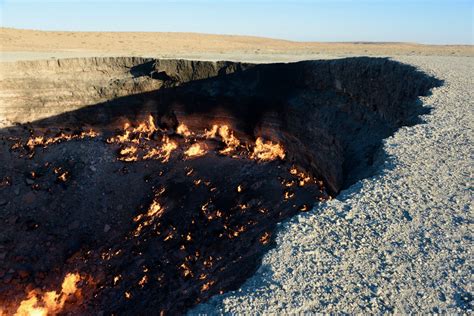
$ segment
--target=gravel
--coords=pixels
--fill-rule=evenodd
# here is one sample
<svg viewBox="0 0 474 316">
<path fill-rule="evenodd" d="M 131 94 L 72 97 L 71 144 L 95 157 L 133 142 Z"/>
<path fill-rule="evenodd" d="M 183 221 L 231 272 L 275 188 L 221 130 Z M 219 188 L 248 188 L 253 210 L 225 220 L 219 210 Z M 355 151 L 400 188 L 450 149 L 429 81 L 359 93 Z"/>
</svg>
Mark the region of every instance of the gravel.
<svg viewBox="0 0 474 316">
<path fill-rule="evenodd" d="M 316 312 L 374 313 L 383 312 L 405 313 L 412 312 L 445 312 L 452 313 L 472 311 L 472 190 L 472 133 L 474 88 L 473 83 L 474 57 L 440 57 L 406 56 L 395 59 L 413 65 L 446 81 L 442 87 L 434 89 L 432 95 L 422 99 L 425 106 L 434 108 L 431 113 L 423 117 L 426 123 L 400 129 L 394 136 L 385 140 L 383 152 L 376 158 L 381 168 L 373 177 L 360 181 L 338 195 L 336 199 L 315 207 L 313 211 L 299 215 L 280 225 L 276 247 L 266 254 L 258 271 L 238 290 L 217 296 L 191 310 L 189 314 L 204 313 L 283 313 Z"/>
</svg>

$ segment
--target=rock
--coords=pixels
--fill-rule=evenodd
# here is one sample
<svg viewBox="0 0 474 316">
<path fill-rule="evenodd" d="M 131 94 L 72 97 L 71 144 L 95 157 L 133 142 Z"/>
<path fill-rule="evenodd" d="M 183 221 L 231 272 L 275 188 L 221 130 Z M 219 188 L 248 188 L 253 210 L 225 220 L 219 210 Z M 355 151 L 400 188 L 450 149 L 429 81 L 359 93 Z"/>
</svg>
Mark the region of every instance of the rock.
<svg viewBox="0 0 474 316">
<path fill-rule="evenodd" d="M 0 253 L 0 260 L 4 260 L 6 257 L 6 253 L 4 252 L 2 253 Z"/>
<path fill-rule="evenodd" d="M 15 195 L 19 195 L 20 193 L 20 187 L 18 186 L 17 185 L 14 189 L 14 193 Z"/>
<path fill-rule="evenodd" d="M 106 233 L 111 229 L 110 225 L 106 224 L 104 227 L 104 230 L 102 230 Z"/>
<path fill-rule="evenodd" d="M 36 195 L 31 191 L 23 195 L 22 199 L 23 203 L 28 204 L 32 204 L 36 199 Z"/>
<path fill-rule="evenodd" d="M 30 179 L 31 178 L 26 178 L 25 180 L 26 184 L 31 185 L 35 183 L 34 180 Z"/>
<path fill-rule="evenodd" d="M 10 274 L 8 274 L 4 276 L 3 280 L 4 284 L 6 284 L 10 283 L 13 278 L 14 277 Z"/>
<path fill-rule="evenodd" d="M 8 202 L 8 201 L 4 199 L 0 199 L 0 206 L 3 206 L 7 204 Z"/>
<path fill-rule="evenodd" d="M 89 167 L 91 171 L 96 172 L 97 170 L 95 166 L 91 166 Z"/>
<path fill-rule="evenodd" d="M 20 277 L 20 278 L 24 279 L 26 278 L 31 274 L 28 271 L 24 270 L 20 270 L 19 269 L 18 274 Z"/>
<path fill-rule="evenodd" d="M 68 229 L 73 230 L 73 229 L 77 229 L 80 225 L 79 221 L 77 220 L 76 220 L 72 222 L 68 225 Z"/>
<path fill-rule="evenodd" d="M 17 222 L 18 218 L 18 216 L 13 215 L 11 216 L 7 219 L 8 224 L 15 224 Z"/>
</svg>

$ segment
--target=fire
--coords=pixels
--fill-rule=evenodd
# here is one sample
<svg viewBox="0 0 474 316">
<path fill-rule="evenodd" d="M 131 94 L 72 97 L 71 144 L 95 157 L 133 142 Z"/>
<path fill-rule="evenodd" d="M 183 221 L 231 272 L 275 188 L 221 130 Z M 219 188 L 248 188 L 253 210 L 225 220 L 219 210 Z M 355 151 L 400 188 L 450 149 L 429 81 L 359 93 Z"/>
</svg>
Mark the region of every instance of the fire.
<svg viewBox="0 0 474 316">
<path fill-rule="evenodd" d="M 303 212 L 307 211 L 308 210 L 308 206 L 304 204 L 304 205 L 301 206 L 299 210 Z"/>
<path fill-rule="evenodd" d="M 140 280 L 138 284 L 143 288 L 148 281 L 148 276 L 146 275 L 144 275 L 141 280 Z"/>
<path fill-rule="evenodd" d="M 294 166 L 290 168 L 290 174 L 297 176 L 298 180 L 298 185 L 301 187 L 305 186 L 306 184 L 311 182 L 313 179 L 313 182 L 320 185 L 321 187 L 323 184 L 324 183 L 320 183 L 314 179 L 309 175 L 302 171 L 300 171 L 295 167 Z M 288 187 L 293 185 L 294 184 L 290 185 L 285 185 Z M 294 182 L 292 181 L 291 181 L 292 183 Z"/>
<path fill-rule="evenodd" d="M 284 193 L 284 199 L 287 200 L 288 200 L 294 197 L 294 193 L 287 191 L 285 192 Z"/>
<path fill-rule="evenodd" d="M 152 115 L 149 115 L 148 120 L 139 124 L 137 127 L 133 127 L 128 123 L 125 124 L 123 128 L 123 134 L 107 139 L 107 143 L 125 144 L 119 152 L 119 160 L 130 162 L 141 160 L 155 159 L 157 160 L 161 159 L 164 162 L 168 162 L 173 151 L 178 148 L 178 144 L 170 139 L 167 135 L 162 135 L 162 143 L 158 148 L 151 147 L 147 141 L 151 141 L 153 136 L 158 130 Z"/>
<path fill-rule="evenodd" d="M 163 144 L 159 149 L 153 148 L 149 151 L 143 157 L 143 159 L 162 159 L 162 162 L 168 162 L 171 156 L 171 154 L 178 146 L 176 142 L 170 140 L 168 136 L 164 135 L 162 139 Z"/>
<path fill-rule="evenodd" d="M 164 143 L 161 148 L 163 155 L 162 153 L 163 160 L 164 162 L 169 160 L 171 153 L 171 152 L 177 148 L 177 144 L 175 142 L 171 142 L 167 136 L 164 136 L 162 141 Z"/>
<path fill-rule="evenodd" d="M 151 225 L 156 220 L 154 219 L 159 219 L 163 214 L 164 213 L 164 209 L 159 202 L 155 199 L 154 199 L 148 209 L 147 213 L 145 214 L 141 214 L 137 216 L 133 219 L 135 221 L 133 222 L 138 222 L 142 220 L 143 218 L 143 222 L 138 225 L 134 232 L 134 236 L 139 236 L 139 235 L 143 228 Z"/>
<path fill-rule="evenodd" d="M 113 281 L 114 285 L 117 285 L 119 281 L 120 281 L 122 277 L 121 275 L 118 275 L 114 277 Z"/>
<path fill-rule="evenodd" d="M 235 137 L 233 133 L 228 127 L 229 126 L 221 126 L 219 129 L 219 134 L 222 138 L 223 142 L 226 144 L 226 148 L 220 151 L 220 153 L 225 154 L 227 154 L 237 149 L 240 145 L 240 141 Z"/>
<path fill-rule="evenodd" d="M 268 243 L 270 240 L 271 234 L 268 232 L 266 232 L 260 237 L 259 241 L 264 245 L 268 244 Z"/>
<path fill-rule="evenodd" d="M 129 146 L 131 147 L 125 147 L 121 149 L 119 153 L 120 155 L 119 160 L 126 161 L 126 162 L 137 161 L 138 159 L 137 153 L 138 149 L 138 148 L 134 146 Z"/>
<path fill-rule="evenodd" d="M 213 125 L 211 129 L 212 130 L 207 131 L 207 129 L 203 135 L 206 138 L 215 138 L 218 131 L 219 127 L 218 125 Z"/>
<path fill-rule="evenodd" d="M 59 180 L 63 182 L 66 182 L 69 176 L 69 173 L 66 171 L 62 173 L 56 178 Z"/>
<path fill-rule="evenodd" d="M 68 273 L 63 280 L 61 292 L 51 291 L 47 292 L 42 295 L 33 291 L 30 292 L 27 299 L 22 301 L 14 315 L 19 316 L 39 316 L 54 315 L 61 312 L 68 298 L 73 295 L 78 295 L 77 283 L 81 280 L 81 276 L 77 273 Z"/>
<path fill-rule="evenodd" d="M 176 133 L 185 137 L 188 137 L 192 135 L 192 134 L 188 128 L 184 123 L 180 123 L 176 130 Z"/>
<path fill-rule="evenodd" d="M 266 142 L 265 143 L 261 137 L 257 137 L 255 145 L 252 155 L 251 153 L 251 158 L 263 161 L 270 161 L 275 160 L 279 158 L 283 160 L 285 157 L 285 153 L 283 148 L 279 143 L 275 144 L 270 141 Z"/>
<path fill-rule="evenodd" d="M 57 136 L 49 138 L 43 137 L 45 136 L 40 136 L 30 137 L 25 145 L 32 151 L 35 147 L 40 146 L 46 147 L 50 145 L 66 141 L 81 139 L 88 138 L 95 138 L 99 134 L 91 129 L 89 131 L 78 133 L 80 134 L 66 134 L 62 132 Z"/>
<path fill-rule="evenodd" d="M 219 126 L 217 125 L 213 125 L 211 130 L 208 131 L 206 130 L 203 136 L 206 138 L 214 138 L 219 135 L 226 146 L 226 147 L 219 152 L 222 154 L 228 154 L 236 150 L 240 145 L 240 141 L 234 135 L 233 131 L 226 125 Z"/>
<path fill-rule="evenodd" d="M 106 141 L 109 143 L 123 143 L 127 142 L 140 143 L 140 139 L 149 139 L 158 129 L 155 124 L 153 116 L 149 114 L 148 120 L 139 124 L 136 128 L 132 127 L 129 123 L 125 123 L 123 129 L 124 133 L 115 137 L 110 138 Z"/>
<path fill-rule="evenodd" d="M 216 282 L 213 281 L 209 281 L 207 282 L 201 286 L 201 292 L 203 292 L 209 290 L 211 286 Z"/>
<path fill-rule="evenodd" d="M 183 263 L 178 267 L 182 269 L 182 273 L 184 277 L 190 276 L 193 277 L 194 275 L 192 271 L 189 266 L 185 263 Z"/>
<path fill-rule="evenodd" d="M 54 173 L 58 175 L 57 178 L 58 181 L 65 182 L 70 178 L 70 174 L 69 172 L 64 170 L 60 167 L 58 168 L 54 168 Z M 32 176 L 33 177 L 34 177 L 33 173 Z"/>
<path fill-rule="evenodd" d="M 138 132 L 138 133 L 147 135 L 148 139 L 152 134 L 158 130 L 155 124 L 154 119 L 152 115 L 149 115 L 148 120 L 148 122 L 144 122 L 140 124 L 139 125 L 134 131 L 134 132 Z"/>
<path fill-rule="evenodd" d="M 192 145 L 183 153 L 187 156 L 190 157 L 197 157 L 202 156 L 206 154 L 206 150 L 203 149 L 199 143 L 196 143 Z"/>
</svg>

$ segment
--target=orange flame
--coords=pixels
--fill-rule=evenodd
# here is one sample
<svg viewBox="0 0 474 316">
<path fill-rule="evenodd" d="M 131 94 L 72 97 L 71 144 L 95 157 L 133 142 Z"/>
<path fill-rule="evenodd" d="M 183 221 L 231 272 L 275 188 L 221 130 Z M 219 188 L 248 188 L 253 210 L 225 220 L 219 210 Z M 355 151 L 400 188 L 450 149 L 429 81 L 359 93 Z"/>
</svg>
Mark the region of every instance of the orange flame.
<svg viewBox="0 0 474 316">
<path fill-rule="evenodd" d="M 137 216 L 133 219 L 135 222 L 139 222 L 140 220 L 144 219 L 143 222 L 138 225 L 133 234 L 133 235 L 137 237 L 140 233 L 144 227 L 150 226 L 157 218 L 159 219 L 163 214 L 164 213 L 164 209 L 159 202 L 155 199 L 154 199 L 148 209 L 147 213 L 145 214 L 141 214 Z"/>
<path fill-rule="evenodd" d="M 220 153 L 225 154 L 227 154 L 233 151 L 240 145 L 240 141 L 234 136 L 233 131 L 231 131 L 227 125 L 224 125 L 219 128 L 219 134 L 222 138 L 223 142 L 226 144 L 226 148 L 220 151 Z"/>
<path fill-rule="evenodd" d="M 206 154 L 206 150 L 200 147 L 202 146 L 198 143 L 196 143 L 192 145 L 183 153 L 188 157 L 197 157 L 202 156 Z"/>
<path fill-rule="evenodd" d="M 274 144 L 272 141 L 264 142 L 261 137 L 257 137 L 255 145 L 252 155 L 251 153 L 251 158 L 263 161 L 270 161 L 275 160 L 279 158 L 283 160 L 285 157 L 285 153 L 283 147 L 279 144 Z"/>
<path fill-rule="evenodd" d="M 206 138 L 215 138 L 218 131 L 219 127 L 218 125 L 213 125 L 210 131 L 205 130 L 205 133 L 202 135 Z"/>
<path fill-rule="evenodd" d="M 219 152 L 222 154 L 228 154 L 233 151 L 235 151 L 240 145 L 240 141 L 234 135 L 233 131 L 226 125 L 218 126 L 220 125 L 213 125 L 210 131 L 205 130 L 207 131 L 202 135 L 206 138 L 216 138 L 217 134 L 221 137 L 226 147 Z"/>
<path fill-rule="evenodd" d="M 211 286 L 216 282 L 214 281 L 209 281 L 205 283 L 201 286 L 201 292 L 203 292 L 209 290 Z"/>
<path fill-rule="evenodd" d="M 268 244 L 268 243 L 270 240 L 271 234 L 269 232 L 265 232 L 259 239 L 260 242 L 264 245 Z"/>
<path fill-rule="evenodd" d="M 57 136 L 49 138 L 46 138 L 43 136 L 30 137 L 25 145 L 32 151 L 35 147 L 40 146 L 46 147 L 50 145 L 64 141 L 68 141 L 78 139 L 83 139 L 87 137 L 90 138 L 98 137 L 98 133 L 90 129 L 89 131 L 80 133 L 81 134 L 73 135 L 66 134 L 62 132 Z"/>
<path fill-rule="evenodd" d="M 178 127 L 177 128 L 176 133 L 185 137 L 189 137 L 192 134 L 188 128 L 184 123 L 180 123 Z"/>
<path fill-rule="evenodd" d="M 155 124 L 153 116 L 149 114 L 148 120 L 139 124 L 136 128 L 132 127 L 129 123 L 125 123 L 123 129 L 124 133 L 115 137 L 110 138 L 106 141 L 109 143 L 123 143 L 128 142 L 139 143 L 142 138 L 148 139 L 158 130 Z"/>
<path fill-rule="evenodd" d="M 44 293 L 44 295 L 39 294 L 34 291 L 29 292 L 27 299 L 22 301 L 14 315 L 17 316 L 39 316 L 54 315 L 61 312 L 68 298 L 73 295 L 77 294 L 77 283 L 82 279 L 78 273 L 68 273 L 63 280 L 61 292 L 51 291 Z"/>
<path fill-rule="evenodd" d="M 120 153 L 120 157 L 117 159 L 128 162 L 137 161 L 138 159 L 137 153 L 138 149 L 137 147 L 131 146 L 130 147 L 126 147 L 120 150 L 119 155 Z"/>
<path fill-rule="evenodd" d="M 148 153 L 143 156 L 143 159 L 162 159 L 162 162 L 166 162 L 169 161 L 171 154 L 178 146 L 176 142 L 170 140 L 168 136 L 164 135 L 162 139 L 163 144 L 160 148 L 156 149 L 157 148 L 152 148 Z"/>
</svg>

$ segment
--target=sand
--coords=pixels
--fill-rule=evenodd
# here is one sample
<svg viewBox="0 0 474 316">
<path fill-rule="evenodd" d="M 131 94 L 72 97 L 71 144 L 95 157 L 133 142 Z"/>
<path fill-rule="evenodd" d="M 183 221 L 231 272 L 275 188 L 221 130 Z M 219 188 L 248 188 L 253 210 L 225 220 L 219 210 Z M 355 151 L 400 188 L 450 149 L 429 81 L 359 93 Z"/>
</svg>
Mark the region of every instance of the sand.
<svg viewBox="0 0 474 316">
<path fill-rule="evenodd" d="M 315 312 L 377 313 L 440 312 L 457 313 L 472 310 L 472 202 L 472 139 L 474 86 L 473 82 L 474 62 L 472 46 L 434 46 L 410 44 L 302 43 L 248 37 L 166 33 L 80 33 L 23 31 L 0 29 L 2 61 L 59 57 L 135 55 L 139 56 L 207 59 L 211 60 L 222 59 L 265 62 L 328 58 L 359 55 L 390 56 L 397 60 L 417 66 L 421 70 L 446 81 L 444 85 L 422 100 L 425 106 L 434 108 L 424 119 L 427 123 L 401 129 L 385 141 L 384 150 L 388 157 L 380 155 L 378 171 L 373 177 L 360 181 L 338 195 L 336 199 L 298 216 L 280 225 L 276 248 L 267 253 L 258 272 L 238 290 L 217 296 L 189 313 L 282 313 Z"/>
<path fill-rule="evenodd" d="M 0 28 L 0 60 L 26 60 L 50 58 L 120 56 L 130 56 L 219 60 L 243 60 L 256 62 L 281 61 L 288 61 L 325 58 L 327 56 L 340 56 L 372 55 L 382 56 L 405 55 L 474 56 L 474 50 L 472 45 L 423 45 L 411 43 L 340 43 L 298 42 L 247 36 L 217 35 L 189 33 L 148 33 L 104 32 L 51 32 Z"/>
</svg>

